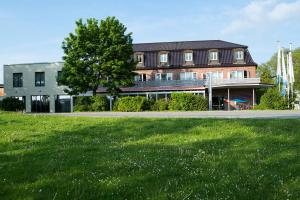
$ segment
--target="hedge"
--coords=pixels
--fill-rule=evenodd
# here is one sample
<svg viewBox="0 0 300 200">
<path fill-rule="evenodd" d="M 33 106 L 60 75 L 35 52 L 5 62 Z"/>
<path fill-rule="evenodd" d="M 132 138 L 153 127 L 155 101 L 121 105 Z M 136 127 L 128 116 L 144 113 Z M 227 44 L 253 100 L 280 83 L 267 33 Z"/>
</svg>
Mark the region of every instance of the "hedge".
<svg viewBox="0 0 300 200">
<path fill-rule="evenodd" d="M 155 101 L 153 100 L 148 100 L 144 97 L 139 96 L 123 97 L 118 98 L 114 103 L 113 110 L 123 112 L 138 112 L 151 110 L 152 111 L 179 110 L 179 111 L 208 110 L 208 100 L 201 95 L 195 95 L 188 93 L 171 93 L 171 100 L 166 101 L 165 99 L 160 99 Z M 81 96 L 75 98 L 74 105 L 74 111 L 104 111 L 109 110 L 109 103 L 108 99 L 104 96 L 97 96 L 89 97 Z"/>
<path fill-rule="evenodd" d="M 109 102 L 107 98 L 105 97 L 107 96 L 93 96 L 92 99 L 92 103 L 91 107 L 92 111 L 105 111 L 109 110 Z"/>
<path fill-rule="evenodd" d="M 150 109 L 150 101 L 149 101 L 144 97 L 138 96 L 134 96 L 136 97 L 123 97 L 118 99 L 115 103 L 114 107 L 114 111 L 127 112 L 138 112 L 148 110 Z"/>
<path fill-rule="evenodd" d="M 288 101 L 282 96 L 277 87 L 273 88 L 268 89 L 262 96 L 261 96 L 259 105 L 254 108 L 257 110 L 264 110 L 268 109 L 273 110 L 283 110 L 288 109 Z"/>
<path fill-rule="evenodd" d="M 25 109 L 25 107 L 23 101 L 20 100 L 13 97 L 8 97 L 4 98 L 1 102 L 0 100 L 0 110 L 9 111 L 21 111 Z"/>
<path fill-rule="evenodd" d="M 107 111 L 109 108 L 109 104 L 107 98 L 104 96 L 92 96 L 94 97 L 86 96 L 79 96 L 75 98 L 74 105 L 74 111 L 82 112 L 83 111 Z"/>
<path fill-rule="evenodd" d="M 152 101 L 151 104 L 151 110 L 154 111 L 163 111 L 168 110 L 169 105 L 169 101 L 167 101 L 164 99 L 160 99 L 156 101 Z"/>
<path fill-rule="evenodd" d="M 169 109 L 171 110 L 178 111 L 191 111 L 196 110 L 201 111 L 208 110 L 208 102 L 206 98 L 201 95 L 194 95 L 190 93 L 172 93 L 171 96 L 171 100 L 169 105 Z"/>
</svg>

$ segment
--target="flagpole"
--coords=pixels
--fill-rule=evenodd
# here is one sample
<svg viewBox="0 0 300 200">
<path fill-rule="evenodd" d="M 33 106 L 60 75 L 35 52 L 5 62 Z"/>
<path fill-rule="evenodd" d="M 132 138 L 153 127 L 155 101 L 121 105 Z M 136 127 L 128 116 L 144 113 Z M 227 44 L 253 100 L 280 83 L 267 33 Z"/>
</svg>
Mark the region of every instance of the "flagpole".
<svg viewBox="0 0 300 200">
<path fill-rule="evenodd" d="M 288 110 L 290 107 L 290 102 L 289 104 L 290 98 L 290 64 L 289 59 L 290 61 L 289 56 L 289 54 L 286 55 L 287 59 L 287 92 L 288 106 Z"/>
<path fill-rule="evenodd" d="M 293 89 L 294 79 L 294 71 L 293 67 L 292 54 L 292 43 L 290 43 L 290 47 L 289 58 L 290 72 L 290 76 L 291 92 L 291 98 L 293 102 L 294 97 L 292 96 L 294 96 L 293 92 L 294 93 Z M 294 109 L 294 107 L 291 108 Z"/>
<path fill-rule="evenodd" d="M 277 60 L 277 67 L 276 78 L 276 82 L 278 85 L 279 92 L 281 92 L 281 86 L 280 88 L 281 82 L 281 73 L 282 75 L 281 70 L 281 51 L 280 42 L 278 39 L 277 43 L 278 47 Z"/>
</svg>

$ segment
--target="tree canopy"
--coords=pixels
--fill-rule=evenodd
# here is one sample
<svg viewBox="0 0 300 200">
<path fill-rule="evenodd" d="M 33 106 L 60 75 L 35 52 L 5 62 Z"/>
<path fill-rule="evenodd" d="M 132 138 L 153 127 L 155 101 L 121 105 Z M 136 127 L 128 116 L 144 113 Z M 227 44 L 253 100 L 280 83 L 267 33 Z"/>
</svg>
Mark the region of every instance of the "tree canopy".
<svg viewBox="0 0 300 200">
<path fill-rule="evenodd" d="M 132 33 L 126 33 L 127 29 L 121 22 L 114 17 L 109 17 L 104 20 L 99 21 L 93 18 L 87 19 L 85 24 L 82 19 L 76 21 L 76 28 L 74 33 L 70 33 L 68 37 L 64 39 L 62 46 L 65 55 L 63 57 L 64 65 L 60 82 L 68 87 L 67 92 L 74 95 L 91 91 L 93 91 L 94 96 L 98 87 L 102 86 L 107 88 L 107 92 L 113 95 L 117 94 L 122 86 L 130 86 L 133 82 L 134 70 L 136 64 L 132 57 L 133 53 L 132 36 L 131 38 Z"/>
<path fill-rule="evenodd" d="M 261 81 L 265 83 L 274 83 L 275 81 L 274 79 L 276 75 L 277 61 L 277 53 L 275 53 L 270 59 L 269 61 L 263 64 L 258 66 L 258 72 L 261 78 Z M 296 48 L 292 53 L 293 53 L 293 58 L 295 83 L 295 88 L 296 90 L 300 90 L 300 48 Z"/>
</svg>

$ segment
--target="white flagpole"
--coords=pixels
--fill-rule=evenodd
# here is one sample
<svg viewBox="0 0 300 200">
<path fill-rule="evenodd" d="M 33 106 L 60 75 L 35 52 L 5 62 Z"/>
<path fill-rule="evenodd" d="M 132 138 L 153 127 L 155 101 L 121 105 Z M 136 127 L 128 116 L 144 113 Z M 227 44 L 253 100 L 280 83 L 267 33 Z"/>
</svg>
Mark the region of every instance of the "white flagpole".
<svg viewBox="0 0 300 200">
<path fill-rule="evenodd" d="M 283 87 L 282 89 L 284 97 L 286 93 L 287 75 L 286 72 L 286 67 L 284 53 L 284 48 L 282 48 L 282 78 L 283 82 L 282 86 Z"/>
<path fill-rule="evenodd" d="M 276 80 L 277 85 L 278 83 L 279 92 L 281 91 L 280 87 L 281 77 L 282 76 L 281 69 L 281 52 L 280 43 L 281 42 L 277 41 L 278 45 L 277 61 L 277 65 Z"/>
<path fill-rule="evenodd" d="M 290 61 L 289 56 L 289 54 L 286 55 L 287 63 L 287 91 L 288 105 L 288 109 L 290 106 L 289 107 L 290 94 L 290 64 L 289 59 Z"/>
<path fill-rule="evenodd" d="M 294 92 L 293 90 L 294 80 L 295 82 L 294 77 L 294 71 L 293 67 L 292 52 L 292 43 L 290 43 L 290 49 L 289 56 L 289 60 L 290 72 L 289 70 L 290 76 L 291 92 L 291 97 L 293 100 L 293 92 Z"/>
</svg>

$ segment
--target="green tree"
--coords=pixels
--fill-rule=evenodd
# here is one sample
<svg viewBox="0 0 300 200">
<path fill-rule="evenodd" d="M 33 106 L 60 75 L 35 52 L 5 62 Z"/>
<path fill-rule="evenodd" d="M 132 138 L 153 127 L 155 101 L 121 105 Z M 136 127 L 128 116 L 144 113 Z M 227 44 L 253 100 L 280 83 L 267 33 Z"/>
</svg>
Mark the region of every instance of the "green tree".
<svg viewBox="0 0 300 200">
<path fill-rule="evenodd" d="M 274 83 L 275 81 L 274 77 L 276 76 L 277 62 L 277 53 L 275 53 L 270 59 L 270 60 L 263 64 L 258 66 L 258 72 L 261 78 L 262 82 L 267 83 Z M 295 78 L 295 88 L 296 90 L 300 90 L 300 48 L 296 48 L 293 52 L 292 51 L 293 55 L 294 72 Z M 270 79 L 271 77 L 272 81 Z"/>
<path fill-rule="evenodd" d="M 275 80 L 274 80 L 273 76 L 274 77 L 271 67 L 267 66 L 269 65 L 263 64 L 258 67 L 258 73 L 260 77 L 262 83 L 273 84 Z"/>
<path fill-rule="evenodd" d="M 120 90 L 119 88 L 125 86 L 130 86 L 133 82 L 134 70 L 136 64 L 132 58 L 133 53 L 133 49 L 131 33 L 126 33 L 127 28 L 114 17 L 109 17 L 104 20 L 99 21 L 95 19 L 87 19 L 86 23 L 83 23 L 82 19 L 76 21 L 76 26 L 75 33 L 70 33 L 68 37 L 63 42 L 62 47 L 65 55 L 63 56 L 64 64 L 62 71 L 62 75 L 60 82 L 68 87 L 67 92 L 72 95 L 76 95 L 80 93 L 84 93 L 91 90 L 95 96 L 98 86 L 106 87 L 109 94 L 113 96 L 118 94 Z"/>
<path fill-rule="evenodd" d="M 255 108 L 257 109 L 268 109 L 281 110 L 288 109 L 288 102 L 281 94 L 278 88 L 276 87 L 272 88 L 269 88 L 262 96 L 260 100 L 260 104 Z"/>
</svg>

